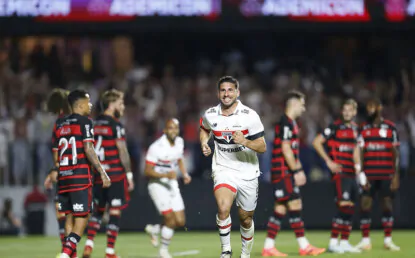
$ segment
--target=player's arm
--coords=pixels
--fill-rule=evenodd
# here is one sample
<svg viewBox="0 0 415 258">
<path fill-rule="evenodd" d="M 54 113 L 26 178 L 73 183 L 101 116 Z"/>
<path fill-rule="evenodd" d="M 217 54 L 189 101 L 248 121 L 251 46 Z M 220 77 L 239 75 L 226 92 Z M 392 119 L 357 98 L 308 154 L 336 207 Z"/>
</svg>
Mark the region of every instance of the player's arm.
<svg viewBox="0 0 415 258">
<path fill-rule="evenodd" d="M 322 133 L 318 134 L 313 141 L 313 146 L 316 151 L 320 157 L 324 160 L 329 169 L 334 173 L 342 172 L 341 171 L 341 165 L 338 164 L 333 161 L 328 154 L 325 149 L 324 145 L 326 141 L 334 136 L 335 132 L 335 128 L 332 124 L 330 126 L 324 129 Z"/>
<path fill-rule="evenodd" d="M 265 153 L 266 151 L 266 144 L 264 136 L 262 136 L 256 139 L 252 140 L 250 140 L 245 138 L 240 144 L 241 144 L 246 147 L 251 149 L 256 152 L 261 153 Z"/>
<path fill-rule="evenodd" d="M 396 128 L 393 128 L 392 133 L 392 144 L 393 144 L 392 148 L 392 152 L 394 164 L 395 172 L 392 182 L 391 186 L 391 190 L 395 191 L 399 188 L 400 182 L 400 155 L 399 146 L 400 144 L 399 139 Z"/>
<path fill-rule="evenodd" d="M 264 136 L 265 135 L 264 131 L 264 127 L 262 123 L 258 114 L 254 112 L 249 118 L 249 122 L 248 129 L 249 135 L 245 138 L 244 134 L 240 131 L 235 132 L 233 136 L 234 143 L 240 144 L 258 153 L 265 153 L 267 148 L 266 147 L 266 142 Z"/>
<path fill-rule="evenodd" d="M 301 163 L 297 162 L 295 159 L 293 151 L 291 147 L 291 141 L 289 140 L 285 140 L 281 142 L 282 151 L 283 155 L 286 162 L 290 170 L 291 171 L 295 173 L 296 172 L 300 172 L 302 169 Z"/>
<path fill-rule="evenodd" d="M 155 171 L 155 164 L 151 162 L 147 161 L 146 160 L 145 169 L 145 176 L 156 179 L 164 178 L 168 178 L 172 179 L 176 178 L 176 174 L 172 171 L 168 173 L 159 173 Z"/>
<path fill-rule="evenodd" d="M 324 145 L 326 141 L 325 137 L 321 134 L 318 134 L 314 139 L 312 144 L 314 148 L 318 154 L 326 163 L 330 161 L 331 161 L 331 159 L 326 151 L 324 147 Z"/>
<path fill-rule="evenodd" d="M 211 134 L 210 128 L 208 122 L 207 122 L 205 117 L 201 117 L 203 118 L 200 118 L 200 130 L 199 137 L 202 151 L 205 156 L 209 156 L 211 154 L 211 150 L 208 144 Z"/>
</svg>

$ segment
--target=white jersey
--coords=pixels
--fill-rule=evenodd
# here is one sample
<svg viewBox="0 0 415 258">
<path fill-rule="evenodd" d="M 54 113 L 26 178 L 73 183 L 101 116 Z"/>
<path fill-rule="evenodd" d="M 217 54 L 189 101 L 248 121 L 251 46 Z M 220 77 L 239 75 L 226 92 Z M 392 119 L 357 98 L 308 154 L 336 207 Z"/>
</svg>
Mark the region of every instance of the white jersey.
<svg viewBox="0 0 415 258">
<path fill-rule="evenodd" d="M 228 171 L 238 177 L 245 180 L 250 180 L 258 177 L 260 173 L 259 168 L 259 164 L 256 152 L 242 145 L 233 143 L 232 134 L 236 131 L 241 131 L 247 139 L 254 140 L 264 136 L 264 127 L 258 114 L 250 108 L 244 105 L 238 100 L 238 104 L 233 114 L 226 116 L 222 115 L 221 106 L 220 104 L 215 107 L 207 109 L 200 121 L 200 127 L 206 130 L 212 132 L 215 144 L 215 148 L 212 165 L 212 172 L 217 173 L 221 171 Z"/>
<path fill-rule="evenodd" d="M 154 164 L 154 170 L 158 173 L 166 174 L 170 171 L 179 171 L 178 161 L 183 158 L 184 150 L 184 140 L 180 136 L 176 137 L 173 147 L 168 140 L 166 135 L 163 135 L 153 143 L 150 146 L 146 156 L 146 163 Z M 150 182 L 159 181 L 163 183 L 172 183 L 177 184 L 177 180 L 170 180 L 167 178 L 163 178 L 159 179 L 151 179 Z"/>
</svg>

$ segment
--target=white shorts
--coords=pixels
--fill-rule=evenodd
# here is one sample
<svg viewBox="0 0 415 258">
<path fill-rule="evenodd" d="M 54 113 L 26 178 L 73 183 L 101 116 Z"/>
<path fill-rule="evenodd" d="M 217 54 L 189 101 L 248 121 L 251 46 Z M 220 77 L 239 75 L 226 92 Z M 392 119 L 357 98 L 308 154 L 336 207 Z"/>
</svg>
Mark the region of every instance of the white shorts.
<svg viewBox="0 0 415 258">
<path fill-rule="evenodd" d="M 214 182 L 214 191 L 220 188 L 225 187 L 229 189 L 236 194 L 236 205 L 242 209 L 246 211 L 254 211 L 257 205 L 258 194 L 259 186 L 258 181 L 258 177 L 251 180 L 245 180 L 241 179 L 236 176 L 232 175 L 234 172 L 220 171 L 212 174 L 212 178 Z"/>
<path fill-rule="evenodd" d="M 159 213 L 162 215 L 168 214 L 168 213 L 181 211 L 185 209 L 183 200 L 181 195 L 180 190 L 177 186 L 170 186 L 169 184 L 165 184 L 158 182 L 150 182 L 148 185 L 149 194 L 155 205 Z"/>
</svg>

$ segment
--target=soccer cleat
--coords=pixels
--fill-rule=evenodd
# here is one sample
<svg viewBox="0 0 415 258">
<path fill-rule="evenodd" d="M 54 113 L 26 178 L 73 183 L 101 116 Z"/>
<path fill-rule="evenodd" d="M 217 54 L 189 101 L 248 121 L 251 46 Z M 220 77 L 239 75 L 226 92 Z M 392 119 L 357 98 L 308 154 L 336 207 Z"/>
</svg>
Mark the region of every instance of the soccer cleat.
<svg viewBox="0 0 415 258">
<path fill-rule="evenodd" d="M 231 258 L 232 256 L 232 251 L 224 251 L 226 252 L 222 252 L 220 258 Z"/>
<path fill-rule="evenodd" d="M 153 233 L 152 227 L 154 226 L 149 224 L 145 226 L 145 231 L 150 237 L 151 243 L 154 247 L 158 247 L 159 243 L 158 235 Z"/>
<path fill-rule="evenodd" d="M 308 256 L 308 255 L 312 256 L 316 256 L 321 254 L 325 252 L 327 250 L 324 248 L 319 248 L 315 247 L 310 244 L 304 249 L 300 249 L 299 252 L 300 256 Z"/>
<path fill-rule="evenodd" d="M 345 251 L 338 245 L 329 245 L 329 246 L 327 250 L 327 251 L 332 253 L 343 254 Z"/>
<path fill-rule="evenodd" d="M 361 253 L 362 251 L 358 248 L 351 245 L 350 244 L 349 242 L 341 242 L 340 246 L 342 250 L 346 253 Z"/>
<path fill-rule="evenodd" d="M 363 251 L 367 251 L 372 249 L 372 246 L 370 241 L 364 241 L 362 240 L 359 244 L 355 246 L 356 248 L 361 250 Z"/>
<path fill-rule="evenodd" d="M 107 253 L 105 257 L 106 258 L 121 258 L 121 257 L 115 254 L 109 254 Z"/>
<path fill-rule="evenodd" d="M 172 258 L 172 257 L 168 251 L 168 249 L 162 248 L 161 248 L 159 252 L 160 258 Z"/>
<path fill-rule="evenodd" d="M 241 253 L 240 258 L 250 258 L 250 254 L 242 254 Z"/>
<path fill-rule="evenodd" d="M 390 243 L 385 243 L 384 245 L 385 249 L 392 251 L 400 251 L 400 247 L 396 245 L 392 242 L 388 242 Z"/>
<path fill-rule="evenodd" d="M 260 254 L 264 257 L 284 257 L 288 256 L 288 255 L 279 251 L 274 247 L 272 248 L 265 249 L 265 247 L 262 251 L 262 254 Z"/>
<path fill-rule="evenodd" d="M 81 257 L 86 258 L 90 258 L 92 253 L 93 249 L 91 246 L 87 245 L 86 245 L 84 249 L 83 256 Z"/>
</svg>

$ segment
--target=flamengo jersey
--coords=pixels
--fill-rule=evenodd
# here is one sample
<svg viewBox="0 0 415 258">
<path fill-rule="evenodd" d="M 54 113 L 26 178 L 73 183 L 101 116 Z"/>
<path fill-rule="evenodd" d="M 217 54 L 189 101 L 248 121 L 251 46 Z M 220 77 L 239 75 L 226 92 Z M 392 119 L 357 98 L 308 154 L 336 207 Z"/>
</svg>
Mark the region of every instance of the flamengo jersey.
<svg viewBox="0 0 415 258">
<path fill-rule="evenodd" d="M 170 171 L 178 171 L 178 160 L 183 159 L 184 151 L 184 141 L 180 136 L 176 137 L 173 147 L 170 143 L 166 135 L 163 135 L 153 143 L 149 147 L 146 157 L 146 163 L 154 165 L 154 170 L 159 173 L 164 174 Z M 170 180 L 167 178 L 163 178 L 159 179 L 150 179 L 154 181 L 160 180 L 162 182 L 166 183 Z"/>
<path fill-rule="evenodd" d="M 399 141 L 397 131 L 393 122 L 386 120 L 382 120 L 380 125 L 376 126 L 373 124 L 366 123 L 362 124 L 360 134 L 362 142 L 364 156 L 363 165 L 363 170 L 369 179 L 374 180 L 378 180 L 391 179 L 395 171 L 393 156 L 393 148 L 399 145 Z"/>
<path fill-rule="evenodd" d="M 349 126 L 345 125 L 342 120 L 338 120 L 333 123 L 323 130 L 322 135 L 327 141 L 327 145 L 330 158 L 335 162 L 342 165 L 342 170 L 340 175 L 343 177 L 356 177 L 354 165 L 353 153 L 357 145 L 358 129 L 357 125 L 353 123 Z"/>
<path fill-rule="evenodd" d="M 52 134 L 52 141 L 51 139 L 52 145 L 52 150 L 55 152 L 59 151 L 58 150 L 58 144 L 57 140 L 56 135 L 57 126 L 63 122 L 65 118 L 65 116 L 61 115 L 56 119 L 53 129 Z"/>
<path fill-rule="evenodd" d="M 83 144 L 89 141 L 94 142 L 94 135 L 92 121 L 87 117 L 76 114 L 71 114 L 73 115 L 66 116 L 60 124 L 58 124 L 55 133 L 56 139 L 54 149 L 58 148 L 59 160 L 58 191 L 60 193 L 82 190 L 91 186 L 92 184 L 90 170 L 90 166 L 86 156 Z"/>
<path fill-rule="evenodd" d="M 286 162 L 282 152 L 282 143 L 286 141 L 290 142 L 291 146 L 294 156 L 296 162 L 298 162 L 299 156 L 299 136 L 298 138 L 299 129 L 297 124 L 295 120 L 290 119 L 285 113 L 275 127 L 275 133 L 274 146 L 272 154 L 272 158 L 271 179 L 272 183 L 276 183 L 283 179 L 283 178 L 291 176 L 292 174 Z"/>
<path fill-rule="evenodd" d="M 246 180 L 250 180 L 258 177 L 260 173 L 259 168 L 259 164 L 256 152 L 246 147 L 239 144 L 235 144 L 232 139 L 232 136 L 235 131 L 241 131 L 248 140 L 254 140 L 264 136 L 264 128 L 259 116 L 255 111 L 244 105 L 238 99 L 238 104 L 233 114 L 226 116 L 222 115 L 221 106 L 220 104 L 214 107 L 208 109 L 200 120 L 200 125 L 202 129 L 213 133 L 213 137 L 215 144 L 215 148 L 212 163 L 212 171 L 215 173 L 225 171 Z"/>
<path fill-rule="evenodd" d="M 125 130 L 121 123 L 112 117 L 102 114 L 96 118 L 94 125 L 95 141 L 95 151 L 100 161 L 112 182 L 122 181 L 126 176 L 125 170 L 122 164 L 120 159 L 118 147 L 116 145 L 116 141 L 125 141 Z M 95 172 L 94 183 L 103 184 L 98 172 Z"/>
</svg>

